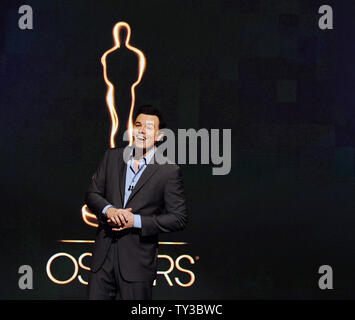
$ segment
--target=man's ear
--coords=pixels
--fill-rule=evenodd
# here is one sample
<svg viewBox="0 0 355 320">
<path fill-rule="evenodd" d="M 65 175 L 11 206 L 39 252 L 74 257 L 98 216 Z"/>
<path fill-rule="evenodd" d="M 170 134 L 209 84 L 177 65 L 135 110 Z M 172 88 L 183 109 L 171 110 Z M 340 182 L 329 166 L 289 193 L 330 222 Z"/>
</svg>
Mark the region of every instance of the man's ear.
<svg viewBox="0 0 355 320">
<path fill-rule="evenodd" d="M 162 140 L 162 139 L 164 136 L 164 132 L 160 130 L 159 130 L 157 134 L 156 139 L 158 141 Z"/>
</svg>

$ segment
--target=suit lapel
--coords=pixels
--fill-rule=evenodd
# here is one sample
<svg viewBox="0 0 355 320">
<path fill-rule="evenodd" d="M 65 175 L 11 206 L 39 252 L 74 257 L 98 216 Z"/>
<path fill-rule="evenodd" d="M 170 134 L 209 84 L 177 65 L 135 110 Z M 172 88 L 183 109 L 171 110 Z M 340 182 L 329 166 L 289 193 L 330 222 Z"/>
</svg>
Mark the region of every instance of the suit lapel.
<svg viewBox="0 0 355 320">
<path fill-rule="evenodd" d="M 121 162 L 119 164 L 119 168 L 120 168 L 118 173 L 119 177 L 118 177 L 120 194 L 121 200 L 121 204 L 123 208 L 124 202 L 125 188 L 126 174 L 127 168 L 127 164 L 124 160 L 123 158 L 123 154 L 122 152 L 122 157 L 117 161 Z"/>
</svg>

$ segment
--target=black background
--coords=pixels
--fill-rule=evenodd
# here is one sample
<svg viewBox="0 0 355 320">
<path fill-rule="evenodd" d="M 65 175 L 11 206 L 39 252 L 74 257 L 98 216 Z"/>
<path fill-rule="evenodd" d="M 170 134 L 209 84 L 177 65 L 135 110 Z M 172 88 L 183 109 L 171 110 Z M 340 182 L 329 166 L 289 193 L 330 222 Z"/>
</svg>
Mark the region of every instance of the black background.
<svg viewBox="0 0 355 320">
<path fill-rule="evenodd" d="M 354 252 L 354 112 L 353 108 L 355 36 L 354 23 L 355 5 L 350 1 L 269 0 L 233 1 L 52 1 L 2 1 L 0 27 L 1 183 L 1 251 L 0 298 L 5 299 L 85 299 L 85 287 L 75 279 L 70 285 L 60 286 L 50 282 L 45 270 L 49 257 L 58 252 L 67 252 L 76 257 L 92 248 L 89 244 L 58 244 L 59 239 L 93 239 L 95 231 L 82 221 L 80 210 L 89 180 L 104 152 L 109 146 L 110 120 L 105 103 L 106 86 L 103 80 L 100 58 L 113 45 L 112 28 L 117 21 L 127 21 L 132 29 L 131 43 L 147 56 L 147 67 L 141 85 L 136 89 L 137 105 L 151 103 L 162 110 L 171 129 L 186 128 L 232 128 L 232 170 L 227 176 L 212 176 L 212 165 L 182 165 L 191 220 L 184 232 L 162 235 L 161 240 L 189 242 L 185 247 L 163 247 L 160 252 L 176 256 L 186 254 L 199 258 L 194 265 L 183 265 L 195 273 L 196 281 L 191 287 L 170 286 L 159 276 L 154 299 L 278 299 L 354 298 L 355 263 Z M 23 4 L 31 4 L 34 14 L 34 29 L 23 31 L 18 28 L 18 7 Z M 318 288 L 318 267 L 325 264 L 332 266 L 334 273 L 334 290 L 323 291 Z M 18 289 L 18 267 L 25 264 L 32 265 L 34 272 L 34 290 Z M 321 4 L 332 5 L 334 12 L 334 30 L 320 30 L 318 9 Z M 129 108 L 123 92 L 117 103 L 121 131 L 125 124 Z M 63 260 L 62 278 L 70 277 L 72 266 Z M 129 82 L 130 71 L 126 71 L 120 84 L 124 89 Z M 184 283 L 190 279 L 179 273 L 175 273 Z"/>
</svg>

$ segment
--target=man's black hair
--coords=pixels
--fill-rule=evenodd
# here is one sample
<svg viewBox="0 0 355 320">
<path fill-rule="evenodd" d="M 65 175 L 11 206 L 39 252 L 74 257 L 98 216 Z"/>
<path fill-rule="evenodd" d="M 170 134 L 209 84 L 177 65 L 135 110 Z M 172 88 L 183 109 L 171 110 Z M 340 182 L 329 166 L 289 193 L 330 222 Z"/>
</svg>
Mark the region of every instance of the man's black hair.
<svg viewBox="0 0 355 320">
<path fill-rule="evenodd" d="M 167 128 L 166 127 L 166 123 L 162 115 L 158 109 L 151 105 L 143 105 L 139 107 L 138 107 L 135 113 L 134 119 L 134 123 L 139 114 L 144 114 L 157 116 L 159 120 L 159 129 Z"/>
</svg>

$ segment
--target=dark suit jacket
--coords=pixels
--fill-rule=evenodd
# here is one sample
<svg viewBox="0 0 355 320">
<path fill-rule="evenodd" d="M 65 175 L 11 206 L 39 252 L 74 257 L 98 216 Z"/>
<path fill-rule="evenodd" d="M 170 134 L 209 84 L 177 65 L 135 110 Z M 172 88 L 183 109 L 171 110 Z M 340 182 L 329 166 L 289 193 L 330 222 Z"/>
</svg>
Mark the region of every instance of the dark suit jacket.
<svg viewBox="0 0 355 320">
<path fill-rule="evenodd" d="M 97 216 L 99 222 L 90 269 L 95 272 L 101 268 L 114 237 L 118 235 L 119 265 L 122 275 L 127 281 L 150 281 L 156 279 L 158 246 L 158 234 L 164 232 L 171 232 L 183 229 L 187 223 L 188 219 L 182 173 L 180 167 L 175 164 L 164 164 L 152 163 L 157 153 L 148 164 L 134 188 L 126 204 L 126 208 L 132 207 L 132 213 L 136 213 L 141 215 L 142 228 L 131 228 L 115 232 L 111 230 L 102 214 L 102 210 L 106 205 L 111 204 L 117 208 L 123 208 L 125 188 L 126 170 L 127 165 L 123 159 L 123 148 L 113 148 L 106 151 L 100 164 L 92 179 L 85 196 L 85 202 L 90 210 Z"/>
</svg>

